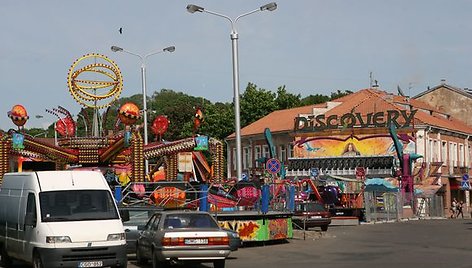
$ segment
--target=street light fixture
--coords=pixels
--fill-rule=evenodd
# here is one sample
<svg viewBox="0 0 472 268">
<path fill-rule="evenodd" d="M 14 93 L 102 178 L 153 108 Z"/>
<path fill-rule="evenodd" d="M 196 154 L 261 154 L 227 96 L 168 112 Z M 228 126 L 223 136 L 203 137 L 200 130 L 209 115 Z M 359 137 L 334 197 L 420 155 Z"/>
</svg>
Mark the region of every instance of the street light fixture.
<svg viewBox="0 0 472 268">
<path fill-rule="evenodd" d="M 234 20 L 228 16 L 215 12 L 207 10 L 202 7 L 195 5 L 191 4 L 187 6 L 187 11 L 191 13 L 199 12 L 203 12 L 222 17 L 230 21 L 232 30 L 230 36 L 232 43 L 232 51 L 233 73 L 233 83 L 235 122 L 236 150 L 236 174 L 239 181 L 242 177 L 242 161 L 240 125 L 239 83 L 239 74 L 238 51 L 238 35 L 235 25 L 238 20 L 243 17 L 260 11 L 273 11 L 277 8 L 277 4 L 275 2 L 271 2 L 271 3 L 264 5 L 257 9 L 240 15 Z"/>
<path fill-rule="evenodd" d="M 140 58 L 141 62 L 141 74 L 142 84 L 143 106 L 143 110 L 144 132 L 144 145 L 148 145 L 148 130 L 147 117 L 146 82 L 146 59 L 150 56 L 160 53 L 165 52 L 175 52 L 175 46 L 170 46 L 163 49 L 146 54 L 143 56 L 139 54 L 131 52 L 120 47 L 116 46 L 111 46 L 111 50 L 114 52 L 122 52 L 136 56 Z M 146 158 L 145 163 L 145 172 L 146 176 L 149 172 L 148 161 Z"/>
</svg>

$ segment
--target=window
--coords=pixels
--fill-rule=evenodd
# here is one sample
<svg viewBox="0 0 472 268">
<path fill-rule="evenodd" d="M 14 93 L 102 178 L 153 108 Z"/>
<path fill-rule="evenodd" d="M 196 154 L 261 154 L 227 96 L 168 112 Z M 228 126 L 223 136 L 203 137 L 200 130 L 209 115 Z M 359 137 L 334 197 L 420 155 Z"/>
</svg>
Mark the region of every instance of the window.
<svg viewBox="0 0 472 268">
<path fill-rule="evenodd" d="M 287 158 L 289 158 L 294 157 L 293 152 L 293 148 L 292 144 L 288 144 L 287 149 L 288 147 L 288 151 Z"/>
<path fill-rule="evenodd" d="M 450 167 L 458 166 L 457 165 L 457 144 L 455 143 L 450 142 L 449 145 L 449 163 Z"/>
<path fill-rule="evenodd" d="M 260 165 L 260 163 L 256 160 L 260 160 L 258 159 L 261 158 L 262 154 L 261 153 L 261 146 L 259 145 L 257 146 L 255 146 L 255 155 L 256 167 L 259 167 Z"/>
<path fill-rule="evenodd" d="M 270 154 L 268 145 L 263 145 L 262 150 L 262 156 L 268 159 L 269 157 L 270 159 Z"/>
<path fill-rule="evenodd" d="M 119 216 L 116 210 L 115 202 L 109 191 L 105 190 L 70 190 L 66 191 L 51 191 L 39 193 L 41 220 L 44 222 L 69 221 L 84 220 L 96 220 L 119 219 Z M 86 205 L 88 209 L 82 210 L 81 208 Z"/>
<path fill-rule="evenodd" d="M 236 170 L 236 148 L 233 148 L 232 157 L 232 162 L 233 170 Z"/>
<path fill-rule="evenodd" d="M 439 161 L 439 150 L 438 141 L 436 140 L 433 141 L 433 146 L 432 161 L 435 162 Z"/>
<path fill-rule="evenodd" d="M 441 158 L 440 160 L 444 163 L 442 164 L 446 164 L 447 158 L 447 142 L 443 141 L 442 143 Z"/>
<path fill-rule="evenodd" d="M 432 160 L 433 162 L 433 141 L 432 139 L 428 139 L 427 156 L 427 161 L 431 162 Z"/>
<path fill-rule="evenodd" d="M 461 144 L 459 146 L 459 164 L 462 168 L 464 165 L 464 146 L 465 145 Z"/>
<path fill-rule="evenodd" d="M 457 143 L 454 143 L 453 146 L 453 160 L 454 162 L 453 161 L 454 166 L 458 166 L 458 148 Z"/>
<path fill-rule="evenodd" d="M 29 193 L 28 195 L 26 211 L 26 216 L 31 215 L 32 218 L 34 223 L 33 226 L 35 226 L 37 219 L 36 208 L 35 197 L 33 193 Z"/>
<path fill-rule="evenodd" d="M 252 167 L 252 165 L 251 152 L 250 147 L 244 147 L 243 150 L 243 169 L 247 169 Z"/>
<path fill-rule="evenodd" d="M 279 156 L 281 161 L 284 162 L 287 160 L 287 155 L 286 146 L 284 145 L 280 145 L 279 150 Z"/>
</svg>

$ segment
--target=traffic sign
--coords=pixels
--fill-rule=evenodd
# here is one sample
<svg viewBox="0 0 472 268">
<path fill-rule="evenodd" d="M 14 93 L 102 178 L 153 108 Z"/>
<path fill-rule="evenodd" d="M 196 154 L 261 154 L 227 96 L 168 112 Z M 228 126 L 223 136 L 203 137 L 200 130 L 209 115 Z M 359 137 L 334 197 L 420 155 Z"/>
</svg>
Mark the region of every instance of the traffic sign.
<svg viewBox="0 0 472 268">
<path fill-rule="evenodd" d="M 314 167 L 310 169 L 310 173 L 312 177 L 317 177 L 319 174 L 319 169 L 315 167 Z"/>
<path fill-rule="evenodd" d="M 240 175 L 242 176 L 241 179 L 243 181 L 248 181 L 248 174 L 245 172 L 244 172 Z"/>
<path fill-rule="evenodd" d="M 267 160 L 266 165 L 266 170 L 270 173 L 275 174 L 279 172 L 281 168 L 281 164 L 279 160 L 275 158 L 271 158 Z"/>
<path fill-rule="evenodd" d="M 471 188 L 470 185 L 469 180 L 469 176 L 468 174 L 464 174 L 462 177 L 462 181 L 461 186 L 462 190 L 469 190 Z"/>
</svg>

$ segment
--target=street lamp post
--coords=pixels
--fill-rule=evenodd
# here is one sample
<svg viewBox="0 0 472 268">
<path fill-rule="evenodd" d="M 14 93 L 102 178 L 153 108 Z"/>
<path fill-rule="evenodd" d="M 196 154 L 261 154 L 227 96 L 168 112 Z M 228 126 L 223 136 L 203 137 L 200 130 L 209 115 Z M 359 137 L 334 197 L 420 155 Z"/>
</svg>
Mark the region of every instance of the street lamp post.
<svg viewBox="0 0 472 268">
<path fill-rule="evenodd" d="M 143 56 L 139 54 L 134 53 L 117 46 L 112 46 L 111 49 L 114 52 L 123 52 L 139 57 L 141 61 L 141 76 L 142 84 L 143 106 L 143 110 L 144 132 L 144 145 L 148 145 L 148 133 L 147 116 L 146 83 L 146 59 L 150 56 L 163 52 L 175 52 L 175 46 L 171 46 L 164 48 L 164 49 L 149 53 Z M 145 163 L 145 172 L 146 176 L 149 172 L 148 161 L 146 158 Z"/>
<path fill-rule="evenodd" d="M 235 118 L 236 154 L 236 174 L 239 181 L 242 177 L 242 161 L 240 125 L 239 83 L 239 74 L 238 51 L 238 34 L 236 30 L 236 22 L 241 18 L 248 15 L 261 11 L 273 11 L 277 8 L 277 4 L 274 2 L 264 5 L 257 9 L 240 15 L 234 20 L 228 16 L 215 12 L 207 10 L 202 7 L 192 4 L 187 6 L 187 11 L 191 13 L 199 12 L 203 12 L 222 17 L 230 21 L 232 30 L 231 31 L 230 36 L 232 43 L 232 51 L 233 73 L 233 83 L 234 105 Z"/>
</svg>

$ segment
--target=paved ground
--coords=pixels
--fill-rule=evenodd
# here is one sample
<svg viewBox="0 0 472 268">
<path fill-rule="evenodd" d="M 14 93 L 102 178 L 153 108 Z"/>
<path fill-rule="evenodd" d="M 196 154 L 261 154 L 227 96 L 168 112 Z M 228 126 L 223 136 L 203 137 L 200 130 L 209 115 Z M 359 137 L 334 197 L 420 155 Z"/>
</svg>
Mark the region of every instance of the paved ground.
<svg viewBox="0 0 472 268">
<path fill-rule="evenodd" d="M 352 267 L 367 268 L 371 267 L 394 268 L 419 268 L 423 267 L 434 268 L 472 268 L 472 219 L 437 219 L 435 220 L 414 220 L 402 222 L 375 224 L 368 224 L 356 226 L 332 226 L 327 232 L 309 231 L 304 234 L 300 231 L 295 231 L 295 237 L 287 243 L 261 245 L 244 247 L 232 253 L 226 263 L 226 267 L 231 268 L 241 267 L 248 268 L 256 267 L 261 268 L 274 268 L 281 267 L 296 268 L 300 267 L 307 268 L 343 268 Z M 130 260 L 128 268 L 149 268 L 153 265 L 136 266 L 135 260 Z M 209 263 L 196 267 L 213 267 Z M 26 267 L 18 265 L 14 268 Z"/>
<path fill-rule="evenodd" d="M 325 233 L 314 231 L 307 232 L 305 241 L 302 232 L 296 232 L 295 238 L 288 243 L 253 247 L 245 247 L 231 254 L 226 267 L 255 267 L 266 268 L 287 267 L 291 268 L 302 267 L 306 268 L 317 267 L 341 268 L 346 267 L 380 267 L 384 268 L 393 267 L 407 268 L 412 267 L 436 267 L 461 268 L 472 267 L 472 223 L 471 219 L 459 220 L 444 219 L 440 220 L 422 220 L 392 223 L 374 224 L 355 226 L 334 226 Z M 136 267 L 132 260 L 129 267 Z M 208 264 L 198 267 L 213 267 Z M 149 268 L 151 265 L 141 266 Z"/>
</svg>

